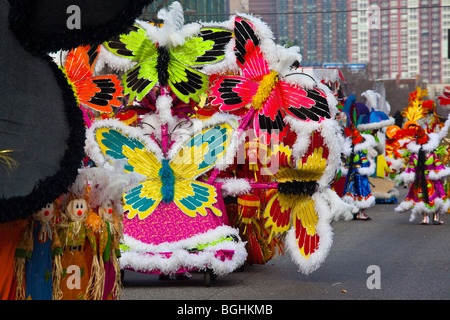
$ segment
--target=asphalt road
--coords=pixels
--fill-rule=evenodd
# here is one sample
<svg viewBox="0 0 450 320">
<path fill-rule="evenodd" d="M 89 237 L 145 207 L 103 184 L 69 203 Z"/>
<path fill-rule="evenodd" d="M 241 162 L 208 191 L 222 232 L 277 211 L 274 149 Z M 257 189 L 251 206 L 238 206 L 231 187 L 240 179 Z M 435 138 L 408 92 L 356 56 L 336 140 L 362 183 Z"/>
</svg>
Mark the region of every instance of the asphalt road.
<svg viewBox="0 0 450 320">
<path fill-rule="evenodd" d="M 264 265 L 245 266 L 242 270 L 215 279 L 210 287 L 206 287 L 203 274 L 195 273 L 190 280 L 159 280 L 158 276 L 126 271 L 123 282 L 124 288 L 120 300 L 218 300 L 223 301 L 274 300 L 450 300 L 450 214 L 445 214 L 442 218 L 444 225 L 419 225 L 420 219 L 409 223 L 409 213 L 394 213 L 395 204 L 378 204 L 366 211 L 373 220 L 367 221 L 341 221 L 333 222 L 334 240 L 330 253 L 325 262 L 318 270 L 309 275 L 300 274 L 288 255 L 276 257 Z M 407 189 L 400 189 L 400 201 L 404 199 Z M 368 283 L 379 287 L 370 289 Z M 378 282 L 373 280 L 375 275 L 379 275 Z M 368 267 L 375 266 L 373 270 Z"/>
</svg>

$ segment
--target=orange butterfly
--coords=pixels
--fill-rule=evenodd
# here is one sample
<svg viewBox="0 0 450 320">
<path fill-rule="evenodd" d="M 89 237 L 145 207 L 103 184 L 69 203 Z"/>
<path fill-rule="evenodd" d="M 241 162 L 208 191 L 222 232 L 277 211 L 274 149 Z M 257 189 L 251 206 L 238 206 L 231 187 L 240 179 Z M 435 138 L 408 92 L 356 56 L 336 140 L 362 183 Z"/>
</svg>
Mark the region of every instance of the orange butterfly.
<svg viewBox="0 0 450 320">
<path fill-rule="evenodd" d="M 112 111 L 112 106 L 120 106 L 121 102 L 117 98 L 122 95 L 123 88 L 120 81 L 116 75 L 94 76 L 94 66 L 99 54 L 99 46 L 95 47 L 85 46 L 81 46 L 70 50 L 65 61 L 63 70 L 65 72 L 70 83 L 74 89 L 76 96 L 80 104 L 88 107 L 96 111 L 108 113 Z"/>
</svg>

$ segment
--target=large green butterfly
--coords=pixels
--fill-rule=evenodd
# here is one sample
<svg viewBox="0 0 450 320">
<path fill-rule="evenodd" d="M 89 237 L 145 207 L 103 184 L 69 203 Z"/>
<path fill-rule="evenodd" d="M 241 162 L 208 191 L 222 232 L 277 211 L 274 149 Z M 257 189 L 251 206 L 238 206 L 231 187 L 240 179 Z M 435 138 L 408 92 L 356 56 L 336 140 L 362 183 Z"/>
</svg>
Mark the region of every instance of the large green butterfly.
<svg viewBox="0 0 450 320">
<path fill-rule="evenodd" d="M 216 28 L 201 28 L 198 34 L 186 39 L 183 44 L 170 46 L 152 42 L 146 35 L 146 30 L 136 22 L 130 29 L 128 33 L 106 42 L 105 46 L 114 53 L 120 56 L 134 60 L 138 63 L 123 76 L 124 94 L 129 94 L 132 102 L 136 97 L 139 102 L 157 83 L 164 87 L 168 85 L 179 98 L 187 104 L 190 98 L 197 102 L 201 101 L 199 95 L 205 92 L 208 87 L 208 76 L 193 68 L 203 65 L 220 61 L 225 57 L 225 47 L 232 37 L 232 31 Z"/>
<path fill-rule="evenodd" d="M 174 202 L 187 216 L 194 217 L 198 214 L 204 216 L 208 214 L 207 208 L 217 216 L 221 216 L 221 211 L 213 206 L 216 202 L 216 190 L 214 186 L 195 180 L 201 175 L 213 168 L 224 155 L 229 144 L 233 128 L 227 124 L 220 124 L 206 129 L 194 135 L 170 160 L 162 157 L 148 141 L 144 141 L 144 137 L 139 137 L 138 129 L 129 127 L 113 120 L 97 121 L 87 132 L 88 138 L 88 155 L 96 162 L 104 162 L 110 159 L 126 159 L 124 170 L 128 172 L 136 172 L 145 176 L 145 180 L 124 195 L 124 210 L 129 210 L 127 217 L 132 220 L 136 215 L 141 219 L 147 218 L 161 202 L 166 203 Z"/>
</svg>

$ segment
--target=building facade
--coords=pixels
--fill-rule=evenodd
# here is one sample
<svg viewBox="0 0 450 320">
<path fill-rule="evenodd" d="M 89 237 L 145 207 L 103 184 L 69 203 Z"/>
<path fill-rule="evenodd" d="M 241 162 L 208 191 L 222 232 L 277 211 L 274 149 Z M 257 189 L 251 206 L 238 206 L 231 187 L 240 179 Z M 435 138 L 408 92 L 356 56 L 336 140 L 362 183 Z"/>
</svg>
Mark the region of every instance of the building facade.
<svg viewBox="0 0 450 320">
<path fill-rule="evenodd" d="M 411 78 L 419 76 L 423 82 L 428 84 L 445 83 L 450 83 L 450 61 L 447 56 L 448 35 L 447 31 L 450 27 L 450 0 L 393 0 L 389 1 L 377 0 L 348 0 L 349 13 L 349 36 L 350 42 L 348 48 L 351 63 L 367 63 L 370 71 L 371 78 Z"/>
<path fill-rule="evenodd" d="M 278 42 L 282 44 L 299 46 L 303 57 L 302 63 L 306 66 L 316 66 L 326 64 L 366 65 L 369 77 L 374 79 L 383 78 L 413 78 L 420 76 L 422 81 L 429 84 L 450 83 L 450 59 L 448 59 L 448 31 L 450 27 L 450 0 L 321 0 L 244 0 L 248 5 L 248 12 L 254 13 L 269 24 Z"/>
<path fill-rule="evenodd" d="M 306 66 L 320 66 L 327 64 L 366 66 L 366 71 L 370 79 L 414 78 L 420 76 L 422 82 L 430 84 L 450 83 L 450 60 L 448 56 L 448 31 L 450 27 L 450 0 L 224 0 L 179 0 L 185 10 L 185 22 L 198 21 L 224 21 L 237 12 L 250 13 L 259 17 L 270 26 L 277 42 L 286 46 L 297 45 L 303 57 L 302 64 Z M 160 8 L 169 6 L 172 0 L 156 0 L 145 11 L 143 17 L 150 19 Z"/>
<path fill-rule="evenodd" d="M 185 15 L 185 23 L 197 21 L 203 21 L 207 22 L 214 21 L 220 22 L 229 19 L 229 9 L 230 7 L 229 0 L 177 0 L 183 7 Z M 140 18 L 147 20 L 155 20 L 158 11 L 163 8 L 167 8 L 175 0 L 156 0 L 144 9 Z"/>
<path fill-rule="evenodd" d="M 300 46 L 304 65 L 322 65 L 323 62 L 344 62 L 348 61 L 347 40 L 347 0 L 324 0 L 320 1 L 312 0 L 248 0 L 249 12 L 262 18 L 271 28 L 278 43 L 289 46 L 294 45 Z"/>
</svg>

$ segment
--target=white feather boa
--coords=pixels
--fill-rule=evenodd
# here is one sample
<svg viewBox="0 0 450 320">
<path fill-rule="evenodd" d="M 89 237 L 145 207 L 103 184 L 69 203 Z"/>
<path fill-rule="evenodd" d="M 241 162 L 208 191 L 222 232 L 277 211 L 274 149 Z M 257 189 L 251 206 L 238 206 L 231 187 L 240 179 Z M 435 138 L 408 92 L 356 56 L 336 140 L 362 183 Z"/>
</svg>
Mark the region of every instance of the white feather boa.
<svg viewBox="0 0 450 320">
<path fill-rule="evenodd" d="M 124 244 L 129 248 L 121 253 L 120 264 L 122 269 L 130 269 L 141 272 L 156 273 L 160 272 L 166 274 L 174 273 L 182 269 L 195 270 L 202 270 L 211 269 L 217 276 L 222 276 L 232 272 L 244 264 L 247 254 L 245 247 L 245 242 L 239 241 L 224 241 L 208 246 L 197 253 L 189 253 L 187 250 L 209 243 L 212 243 L 224 237 L 231 236 L 239 238 L 239 230 L 224 225 L 200 234 L 196 235 L 190 238 L 172 243 L 165 242 L 158 245 L 147 244 L 132 238 L 124 234 Z M 231 260 L 217 258 L 216 253 L 220 250 L 229 250 L 234 252 Z M 170 253 L 170 257 L 168 257 L 162 253 Z"/>
</svg>

